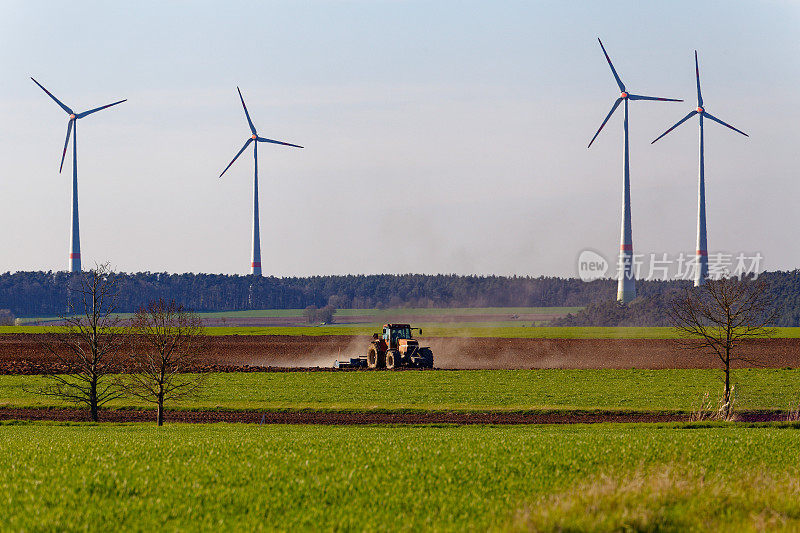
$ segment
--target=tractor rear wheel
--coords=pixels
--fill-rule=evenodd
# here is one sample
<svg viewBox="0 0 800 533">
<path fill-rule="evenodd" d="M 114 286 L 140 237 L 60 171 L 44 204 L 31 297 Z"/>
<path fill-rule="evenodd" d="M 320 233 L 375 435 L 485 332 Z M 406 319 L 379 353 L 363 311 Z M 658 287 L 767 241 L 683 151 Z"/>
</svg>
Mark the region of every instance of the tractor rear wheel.
<svg viewBox="0 0 800 533">
<path fill-rule="evenodd" d="M 378 354 L 377 350 L 375 346 L 370 346 L 367 356 L 367 367 L 373 369 L 378 368 Z"/>
<path fill-rule="evenodd" d="M 397 355 L 394 351 L 390 350 L 386 352 L 386 369 L 394 369 L 399 362 Z"/>
</svg>

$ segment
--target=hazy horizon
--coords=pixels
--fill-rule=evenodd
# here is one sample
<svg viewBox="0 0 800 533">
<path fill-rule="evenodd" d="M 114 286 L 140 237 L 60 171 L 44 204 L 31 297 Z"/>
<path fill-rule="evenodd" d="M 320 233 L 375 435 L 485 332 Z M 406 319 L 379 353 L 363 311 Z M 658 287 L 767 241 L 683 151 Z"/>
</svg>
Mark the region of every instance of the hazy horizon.
<svg viewBox="0 0 800 533">
<path fill-rule="evenodd" d="M 0 82 L 0 141 L 2 233 L 0 271 L 65 271 L 68 257 L 71 170 L 69 154 L 61 175 L 57 174 L 68 116 L 29 79 L 31 75 L 66 104 L 81 111 L 127 97 L 126 103 L 80 120 L 78 153 L 81 238 L 84 269 L 105 260 L 123 272 L 239 274 L 249 273 L 253 156 L 244 153 L 222 179 L 216 178 L 250 135 L 235 88 L 239 85 L 261 136 L 306 146 L 304 150 L 268 145 L 259 146 L 262 263 L 265 277 L 394 273 L 506 275 L 575 277 L 578 253 L 591 248 L 613 261 L 620 243 L 622 116 L 618 111 L 588 151 L 586 146 L 619 93 L 596 39 L 600 36 L 630 92 L 683 99 L 681 103 L 631 102 L 631 175 L 634 249 L 639 253 L 690 253 L 696 245 L 697 129 L 696 118 L 651 147 L 653 139 L 695 107 L 693 51 L 698 50 L 705 108 L 717 117 L 750 134 L 749 139 L 711 123 L 705 129 L 709 250 L 763 254 L 765 270 L 792 270 L 800 265 L 800 252 L 789 239 L 798 195 L 796 140 L 800 109 L 794 94 L 800 80 L 799 4 L 777 0 L 742 4 L 682 1 L 663 6 L 625 3 L 345 1 L 318 1 L 282 3 L 138 2 L 134 4 L 6 2 L 0 40 L 5 74 Z"/>
</svg>

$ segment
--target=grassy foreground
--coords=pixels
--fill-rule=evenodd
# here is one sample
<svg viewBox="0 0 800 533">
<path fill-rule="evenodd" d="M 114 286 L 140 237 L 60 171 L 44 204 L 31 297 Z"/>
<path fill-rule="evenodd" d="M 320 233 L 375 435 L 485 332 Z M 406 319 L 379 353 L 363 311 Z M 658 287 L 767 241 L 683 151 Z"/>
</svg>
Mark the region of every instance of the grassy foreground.
<svg viewBox="0 0 800 533">
<path fill-rule="evenodd" d="M 207 375 L 206 391 L 202 397 L 170 404 L 170 408 L 193 409 L 233 409 L 262 410 L 266 409 L 425 410 L 567 410 L 571 409 L 636 410 L 658 411 L 667 410 L 691 411 L 697 409 L 704 392 L 715 398 L 722 394 L 721 371 L 690 369 L 649 370 L 602 370 L 547 369 L 543 370 L 481 370 L 394 372 L 299 372 L 277 373 L 223 373 Z M 733 371 L 733 378 L 736 389 L 736 409 L 785 409 L 800 404 L 800 370 L 774 369 L 745 369 Z M 42 376 L 1 375 L 0 380 L 0 406 L 39 407 L 69 405 L 28 391 L 46 381 Z M 112 407 L 138 407 L 144 404 L 123 398 L 108 405 Z"/>
<path fill-rule="evenodd" d="M 4 509 L 3 528 L 10 530 L 318 530 L 462 530 L 555 529 L 581 530 L 612 529 L 696 531 L 800 527 L 799 469 L 797 458 L 800 434 L 796 427 L 606 425 L 562 427 L 360 427 L 204 425 L 172 425 L 159 429 L 149 425 L 58 425 L 32 424 L 0 424 L 0 501 Z"/>
</svg>

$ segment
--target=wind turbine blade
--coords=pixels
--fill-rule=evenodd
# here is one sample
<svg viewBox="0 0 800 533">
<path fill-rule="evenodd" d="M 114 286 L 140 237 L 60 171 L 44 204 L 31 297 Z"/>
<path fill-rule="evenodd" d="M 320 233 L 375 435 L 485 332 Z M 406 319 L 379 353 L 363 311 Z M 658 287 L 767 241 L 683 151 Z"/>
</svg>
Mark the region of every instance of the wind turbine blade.
<svg viewBox="0 0 800 533">
<path fill-rule="evenodd" d="M 698 55 L 696 49 L 695 52 L 696 73 L 697 95 L 698 107 L 703 107 L 703 101 L 701 91 L 699 71 Z"/>
<path fill-rule="evenodd" d="M 96 112 L 127 101 L 127 98 L 119 101 L 86 111 L 78 114 L 76 116 L 77 119 L 83 118 L 91 114 Z"/>
<path fill-rule="evenodd" d="M 66 152 L 69 144 L 70 136 L 73 126 L 75 119 L 70 119 L 68 122 L 68 126 L 64 148 L 62 154 L 61 165 L 60 163 L 59 174 L 62 171 Z"/>
<path fill-rule="evenodd" d="M 244 102 L 242 94 L 240 90 L 237 85 L 237 90 L 239 94 L 249 126 L 251 130 L 252 134 L 256 135 L 257 134 L 256 129 L 251 119 L 248 111 Z"/>
<path fill-rule="evenodd" d="M 623 98 L 618 98 L 613 105 L 610 111 L 601 125 L 590 142 L 587 148 L 591 147 L 592 144 L 608 121 L 617 108 L 621 102 Z"/>
<path fill-rule="evenodd" d="M 65 111 L 69 114 L 73 114 L 73 111 L 67 106 L 60 101 L 37 81 L 31 77 L 32 81 L 33 81 Z"/>
<path fill-rule="evenodd" d="M 616 81 L 619 87 L 621 92 L 625 92 L 625 87 L 623 83 L 617 73 L 611 61 L 609 56 L 606 51 L 601 40 L 598 38 L 600 44 L 606 59 L 610 67 Z"/>
<path fill-rule="evenodd" d="M 672 131 L 692 117 L 699 113 L 696 111 L 692 111 L 674 125 L 667 130 L 654 140 L 650 143 L 653 144 L 660 139 Z"/>
<path fill-rule="evenodd" d="M 662 101 L 681 102 L 684 100 L 680 99 L 676 99 L 657 97 L 645 96 L 641 95 L 629 94 L 628 97 L 631 100 L 641 100 L 658 101 Z"/>
<path fill-rule="evenodd" d="M 742 131 L 732 126 L 713 116 L 706 112 L 704 112 L 704 116 L 709 119 L 729 128 L 745 136 L 749 137 L 749 135 Z"/>
<path fill-rule="evenodd" d="M 236 160 L 249 145 L 253 140 L 251 137 L 250 139 L 248 139 L 244 145 L 239 151 L 228 165 L 219 176 L 221 178 L 224 174 L 232 165 Z"/>
<path fill-rule="evenodd" d="M 301 148 L 305 147 L 293 144 L 269 139 L 261 137 L 257 137 L 257 141 L 262 142 L 264 142 L 276 144 Z"/>
</svg>

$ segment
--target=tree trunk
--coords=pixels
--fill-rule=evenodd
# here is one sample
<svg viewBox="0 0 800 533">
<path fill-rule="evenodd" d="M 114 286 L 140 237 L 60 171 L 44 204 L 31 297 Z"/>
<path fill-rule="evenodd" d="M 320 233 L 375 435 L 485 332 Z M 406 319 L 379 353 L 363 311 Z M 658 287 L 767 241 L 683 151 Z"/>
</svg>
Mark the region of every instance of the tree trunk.
<svg viewBox="0 0 800 533">
<path fill-rule="evenodd" d="M 157 426 L 163 426 L 164 418 L 164 396 L 163 385 L 161 385 L 159 390 L 157 402 Z"/>
<path fill-rule="evenodd" d="M 724 404 L 724 408 L 723 413 L 726 420 L 730 417 L 730 410 L 731 406 L 730 399 L 731 394 L 730 381 L 730 356 L 728 353 L 725 362 L 725 387 L 723 400 Z"/>
<path fill-rule="evenodd" d="M 98 411 L 97 388 L 97 384 L 96 380 L 93 380 L 90 385 L 90 411 L 91 419 L 94 423 L 99 421 Z"/>
</svg>

